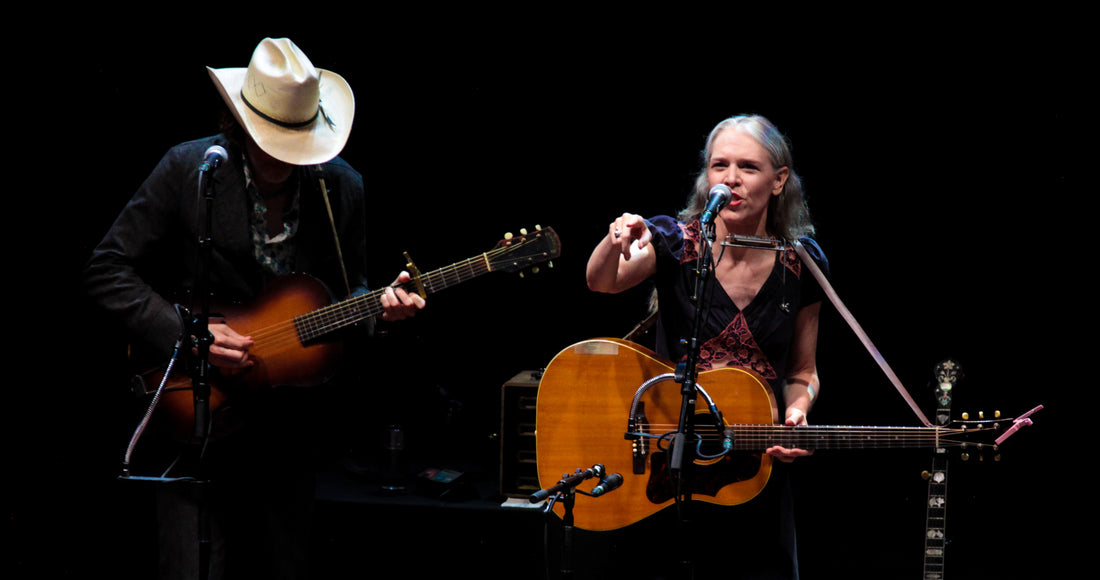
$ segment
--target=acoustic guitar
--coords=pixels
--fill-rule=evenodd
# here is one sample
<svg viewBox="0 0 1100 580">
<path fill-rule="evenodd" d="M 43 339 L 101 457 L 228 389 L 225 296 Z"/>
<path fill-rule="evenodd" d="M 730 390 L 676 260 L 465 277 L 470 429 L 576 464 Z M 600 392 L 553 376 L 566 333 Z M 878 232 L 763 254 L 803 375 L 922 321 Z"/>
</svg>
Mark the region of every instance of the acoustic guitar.
<svg viewBox="0 0 1100 580">
<path fill-rule="evenodd" d="M 270 386 L 315 386 L 331 378 L 342 351 L 342 342 L 332 339 L 333 333 L 382 314 L 383 288 L 333 303 L 328 290 L 321 282 L 307 275 L 295 274 L 282 277 L 268 286 L 257 300 L 245 306 L 220 306 L 211 309 L 219 314 L 211 319 L 223 320 L 238 332 L 255 339 L 249 353 L 254 365 L 242 371 L 219 371 L 211 381 L 210 407 L 213 418 L 212 436 L 220 436 L 233 427 L 230 420 L 220 420 L 233 393 L 242 389 Z M 519 272 L 560 256 L 560 240 L 552 228 L 538 228 L 533 232 L 506 236 L 487 252 L 422 275 L 411 262 L 407 265 L 413 278 L 402 287 L 409 292 L 425 296 L 491 272 Z M 177 437 L 185 438 L 194 425 L 194 407 L 191 378 L 188 373 L 174 371 L 166 382 L 160 403 L 167 411 L 170 427 Z M 145 373 L 142 382 L 145 391 L 154 391 L 163 378 L 163 369 Z"/>
<path fill-rule="evenodd" d="M 670 436 L 677 432 L 682 403 L 681 384 L 675 380 L 675 367 L 638 344 L 612 337 L 579 342 L 556 354 L 542 376 L 536 401 L 536 464 L 540 487 L 548 489 L 579 469 L 602 464 L 607 474 L 618 473 L 624 478 L 620 488 L 594 497 L 578 493 L 572 513 L 575 527 L 595 531 L 613 530 L 634 524 L 673 504 L 685 490 L 695 500 L 729 506 L 748 502 L 763 490 L 771 474 L 772 458 L 763 451 L 772 446 L 807 449 L 936 448 L 961 445 L 986 446 L 978 440 L 1001 429 L 1001 421 L 968 421 L 946 426 L 918 427 L 888 426 L 781 426 L 775 397 L 765 379 L 745 368 L 730 367 L 699 372 L 696 382 L 700 394 L 692 417 L 697 440 L 690 442 L 688 478 L 678 487 L 669 465 Z M 554 513 L 564 516 L 563 502 L 556 502 Z"/>
</svg>

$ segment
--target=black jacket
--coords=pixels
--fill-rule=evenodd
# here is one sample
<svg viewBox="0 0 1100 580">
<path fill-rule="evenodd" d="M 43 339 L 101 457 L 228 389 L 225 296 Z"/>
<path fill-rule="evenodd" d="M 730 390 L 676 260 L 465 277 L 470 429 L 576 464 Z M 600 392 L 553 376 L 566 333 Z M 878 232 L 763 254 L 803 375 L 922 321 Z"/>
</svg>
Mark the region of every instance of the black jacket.
<svg viewBox="0 0 1100 580">
<path fill-rule="evenodd" d="M 207 150 L 212 145 L 222 145 L 228 152 L 228 158 L 212 175 L 211 249 L 210 290 L 217 301 L 246 303 L 256 297 L 271 280 L 254 258 L 249 219 L 251 208 L 246 191 L 241 151 L 220 135 L 177 145 L 169 150 L 123 210 L 91 255 L 84 274 L 85 289 L 92 300 L 125 326 L 134 340 L 149 347 L 153 355 L 168 358 L 182 328 L 174 304 L 180 304 L 196 312 L 200 304 L 192 294 L 200 275 L 200 242 L 206 229 L 206 200 L 199 188 L 199 167 Z M 300 167 L 300 223 L 297 235 L 298 255 L 295 270 L 319 278 L 338 298 L 347 294 L 330 221 L 318 178 L 322 176 L 328 193 L 352 293 L 366 289 L 364 185 L 360 174 L 338 157 L 322 166 Z"/>
</svg>

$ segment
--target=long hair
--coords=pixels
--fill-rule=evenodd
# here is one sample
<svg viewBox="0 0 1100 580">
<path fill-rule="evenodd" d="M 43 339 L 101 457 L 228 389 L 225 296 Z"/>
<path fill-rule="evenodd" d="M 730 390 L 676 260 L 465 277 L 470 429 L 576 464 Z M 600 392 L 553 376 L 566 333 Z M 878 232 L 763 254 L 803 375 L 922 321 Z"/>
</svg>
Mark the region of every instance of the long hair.
<svg viewBox="0 0 1100 580">
<path fill-rule="evenodd" d="M 725 119 L 713 128 L 708 137 L 702 154 L 702 168 L 697 176 L 694 188 L 688 199 L 686 207 L 678 213 L 678 219 L 686 223 L 699 218 L 706 206 L 709 196 L 708 169 L 714 142 L 720 133 L 726 130 L 737 130 L 749 135 L 762 145 L 768 153 L 770 161 L 775 168 L 788 167 L 789 176 L 781 193 L 769 200 L 768 214 L 766 227 L 769 234 L 787 241 L 793 241 L 799 237 L 813 235 L 814 229 L 800 178 L 794 170 L 790 143 L 767 118 L 757 115 L 741 115 Z"/>
</svg>

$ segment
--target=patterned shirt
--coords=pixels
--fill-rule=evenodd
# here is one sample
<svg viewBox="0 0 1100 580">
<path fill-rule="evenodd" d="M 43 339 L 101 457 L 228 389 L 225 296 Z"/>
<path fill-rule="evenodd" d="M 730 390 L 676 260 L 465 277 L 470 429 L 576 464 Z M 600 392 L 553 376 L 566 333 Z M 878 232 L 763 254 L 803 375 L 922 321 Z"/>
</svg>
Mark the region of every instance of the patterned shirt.
<svg viewBox="0 0 1100 580">
<path fill-rule="evenodd" d="M 272 236 L 268 234 L 267 204 L 253 181 L 250 167 L 245 163 L 245 174 L 246 188 L 251 204 L 250 221 L 254 255 L 265 271 L 277 276 L 291 273 L 294 269 L 295 255 L 294 239 L 299 226 L 299 185 L 295 176 L 293 186 L 294 190 L 291 194 L 291 204 L 283 218 L 283 228 L 279 234 Z"/>
</svg>

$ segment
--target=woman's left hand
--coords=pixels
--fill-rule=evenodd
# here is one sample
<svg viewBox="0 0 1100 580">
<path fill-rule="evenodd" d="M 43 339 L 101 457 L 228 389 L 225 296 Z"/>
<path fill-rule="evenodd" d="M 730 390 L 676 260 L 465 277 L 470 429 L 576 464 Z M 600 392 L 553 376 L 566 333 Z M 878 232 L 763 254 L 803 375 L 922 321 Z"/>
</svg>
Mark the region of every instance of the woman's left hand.
<svg viewBox="0 0 1100 580">
<path fill-rule="evenodd" d="M 772 446 L 766 450 L 766 453 L 782 462 L 788 463 L 792 462 L 797 458 L 812 455 L 813 451 L 795 448 L 790 449 L 779 446 Z M 807 425 L 808 421 L 805 413 L 796 408 L 789 410 L 784 424 L 791 426 L 800 425 Z"/>
</svg>

